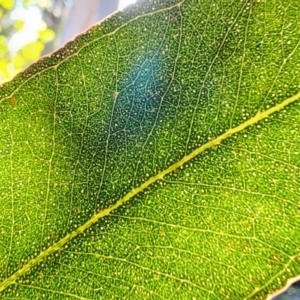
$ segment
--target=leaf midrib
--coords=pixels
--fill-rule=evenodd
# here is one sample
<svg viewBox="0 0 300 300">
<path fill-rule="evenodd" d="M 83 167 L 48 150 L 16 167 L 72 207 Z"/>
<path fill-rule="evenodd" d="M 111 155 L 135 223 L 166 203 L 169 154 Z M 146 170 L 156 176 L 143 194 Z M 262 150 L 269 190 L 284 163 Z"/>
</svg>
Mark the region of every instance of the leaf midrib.
<svg viewBox="0 0 300 300">
<path fill-rule="evenodd" d="M 298 93 L 291 97 L 284 100 L 280 103 L 264 111 L 258 111 L 255 116 L 235 127 L 229 129 L 224 133 L 199 147 L 166 169 L 160 172 L 129 192 L 122 198 L 118 200 L 115 204 L 95 214 L 86 222 L 75 230 L 71 232 L 35 257 L 9 277 L 0 283 L 0 293 L 9 286 L 15 283 L 20 277 L 24 275 L 50 255 L 56 252 L 75 237 L 83 232 L 101 219 L 108 215 L 140 193 L 156 182 L 163 179 L 164 176 L 178 169 L 195 157 L 202 153 L 206 150 L 218 145 L 224 140 L 235 134 L 240 132 L 266 118 L 290 104 L 300 99 L 300 90 Z"/>
</svg>

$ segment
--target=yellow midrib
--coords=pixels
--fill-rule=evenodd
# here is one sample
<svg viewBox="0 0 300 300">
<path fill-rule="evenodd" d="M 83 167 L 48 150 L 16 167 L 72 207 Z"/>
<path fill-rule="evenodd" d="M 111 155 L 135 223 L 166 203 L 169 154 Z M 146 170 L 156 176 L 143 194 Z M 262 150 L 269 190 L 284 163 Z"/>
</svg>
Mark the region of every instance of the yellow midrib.
<svg viewBox="0 0 300 300">
<path fill-rule="evenodd" d="M 68 234 L 60 240 L 42 252 L 5 280 L 0 285 L 0 292 L 6 289 L 10 285 L 15 283 L 17 279 L 25 274 L 34 266 L 40 263 L 42 260 L 60 249 L 73 238 L 83 232 L 93 224 L 97 222 L 100 219 L 108 215 L 122 205 L 144 190 L 152 184 L 161 179 L 165 176 L 183 165 L 190 160 L 206 150 L 221 143 L 222 141 L 236 133 L 237 133 L 252 125 L 253 125 L 266 118 L 290 104 L 300 99 L 300 91 L 297 94 L 266 110 L 261 112 L 259 111 L 256 115 L 245 122 L 235 127 L 228 130 L 223 134 L 201 146 L 190 153 L 177 162 L 173 164 L 168 168 L 147 180 L 138 187 L 133 189 L 122 198 L 118 200 L 115 204 L 105 209 L 94 215 L 85 223 L 69 234 Z"/>
</svg>

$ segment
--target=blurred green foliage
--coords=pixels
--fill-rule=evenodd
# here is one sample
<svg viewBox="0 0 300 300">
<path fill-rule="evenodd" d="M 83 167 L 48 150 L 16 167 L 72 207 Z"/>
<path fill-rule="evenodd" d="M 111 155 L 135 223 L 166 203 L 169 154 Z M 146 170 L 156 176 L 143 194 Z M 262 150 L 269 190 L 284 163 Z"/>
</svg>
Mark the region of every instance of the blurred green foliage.
<svg viewBox="0 0 300 300">
<path fill-rule="evenodd" d="M 51 0 L 0 0 L 0 84 L 11 79 L 13 77 L 23 69 L 41 56 L 43 52 L 46 43 L 53 41 L 55 37 L 55 33 L 52 29 L 48 28 L 46 23 L 42 20 L 36 22 L 36 33 L 34 36 L 30 36 L 27 43 L 22 43 L 20 48 L 16 50 L 11 48 L 9 43 L 14 36 L 19 33 L 26 34 L 24 28 L 26 24 L 25 14 L 21 17 L 16 19 L 11 17 L 12 13 L 16 10 L 17 7 L 25 10 L 30 8 L 32 5 L 38 7 L 42 15 L 44 9 L 45 9 L 51 5 Z"/>
</svg>

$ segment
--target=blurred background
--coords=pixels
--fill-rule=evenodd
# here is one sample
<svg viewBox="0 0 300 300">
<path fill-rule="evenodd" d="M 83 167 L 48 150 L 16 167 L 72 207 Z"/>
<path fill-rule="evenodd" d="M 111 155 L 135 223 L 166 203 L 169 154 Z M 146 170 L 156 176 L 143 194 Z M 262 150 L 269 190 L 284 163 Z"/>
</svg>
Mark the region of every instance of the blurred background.
<svg viewBox="0 0 300 300">
<path fill-rule="evenodd" d="M 59 48 L 95 23 L 100 21 L 117 10 L 122 10 L 128 5 L 135 2 L 135 0 L 0 0 L 0 84 L 9 80 L 22 70 L 41 56 L 45 55 Z"/>
</svg>

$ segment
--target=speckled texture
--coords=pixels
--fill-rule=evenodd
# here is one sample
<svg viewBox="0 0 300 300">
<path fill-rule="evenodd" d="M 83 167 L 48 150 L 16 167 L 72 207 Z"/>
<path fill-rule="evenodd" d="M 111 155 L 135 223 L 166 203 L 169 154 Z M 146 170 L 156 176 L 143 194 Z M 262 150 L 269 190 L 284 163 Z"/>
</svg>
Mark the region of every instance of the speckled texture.
<svg viewBox="0 0 300 300">
<path fill-rule="evenodd" d="M 95 26 L 59 51 L 35 64 L 1 88 L 0 119 L 0 282 L 42 253 L 90 219 L 95 213 L 110 207 L 130 191 L 203 145 L 250 119 L 259 112 L 276 106 L 300 91 L 299 55 L 300 5 L 298 0 L 280 1 L 176 0 L 170 1 L 145 1 Z M 267 294 L 283 286 L 287 279 L 300 274 L 300 216 L 300 170 L 300 113 L 298 100 L 280 111 L 210 148 L 160 180 L 155 182 L 125 204 L 67 243 L 58 251 L 45 257 L 41 263 L 0 294 L 3 299 L 217 299 L 265 299 Z"/>
</svg>

